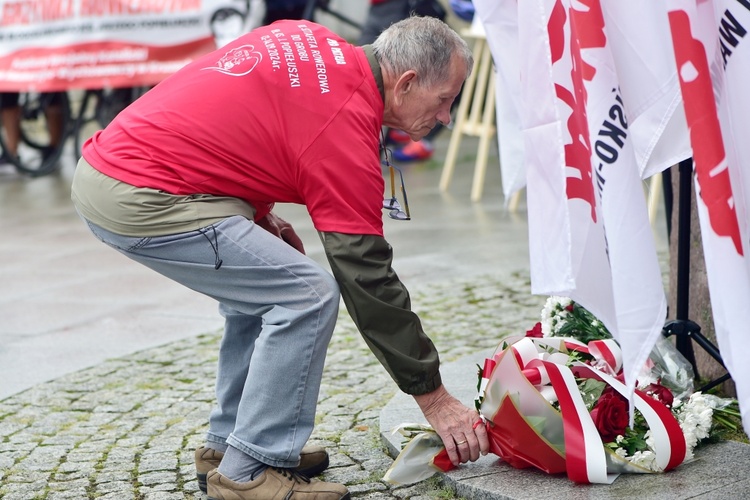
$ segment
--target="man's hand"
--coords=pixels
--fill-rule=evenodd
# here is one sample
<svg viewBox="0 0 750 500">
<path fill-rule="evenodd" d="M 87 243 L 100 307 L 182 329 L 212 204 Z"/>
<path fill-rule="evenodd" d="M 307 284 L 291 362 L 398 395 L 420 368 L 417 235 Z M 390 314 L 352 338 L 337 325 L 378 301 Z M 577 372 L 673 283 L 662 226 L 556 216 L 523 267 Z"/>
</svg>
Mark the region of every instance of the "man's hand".
<svg viewBox="0 0 750 500">
<path fill-rule="evenodd" d="M 257 226 L 258 225 L 272 234 L 278 237 L 303 254 L 305 254 L 303 243 L 294 230 L 291 224 L 282 219 L 270 211 L 266 216 L 256 222 Z"/>
<path fill-rule="evenodd" d="M 429 423 L 441 438 L 451 461 L 454 465 L 477 460 L 481 454 L 486 455 L 489 450 L 489 441 L 484 423 L 476 410 L 467 407 L 448 393 L 445 387 L 441 386 L 431 393 L 414 397 L 416 401 Z"/>
</svg>

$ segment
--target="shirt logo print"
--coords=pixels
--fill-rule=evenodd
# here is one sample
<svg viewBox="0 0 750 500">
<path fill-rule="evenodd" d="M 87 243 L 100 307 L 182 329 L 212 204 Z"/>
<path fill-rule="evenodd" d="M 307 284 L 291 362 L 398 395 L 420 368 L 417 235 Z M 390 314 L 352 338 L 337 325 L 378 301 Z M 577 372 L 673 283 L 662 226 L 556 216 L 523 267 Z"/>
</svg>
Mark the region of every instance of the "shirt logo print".
<svg viewBox="0 0 750 500">
<path fill-rule="evenodd" d="M 213 70 L 229 76 L 244 76 L 250 73 L 262 59 L 262 54 L 254 49 L 254 45 L 243 45 L 232 49 L 227 52 L 217 61 L 215 66 L 205 67 L 204 70 Z"/>
</svg>

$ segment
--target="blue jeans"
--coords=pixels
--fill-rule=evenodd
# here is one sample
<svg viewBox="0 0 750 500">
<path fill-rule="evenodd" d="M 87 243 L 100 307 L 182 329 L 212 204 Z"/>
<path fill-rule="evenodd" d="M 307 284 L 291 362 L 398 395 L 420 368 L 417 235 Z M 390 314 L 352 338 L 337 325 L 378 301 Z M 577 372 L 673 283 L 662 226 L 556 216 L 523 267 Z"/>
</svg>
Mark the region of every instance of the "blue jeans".
<svg viewBox="0 0 750 500">
<path fill-rule="evenodd" d="M 290 468 L 298 465 L 300 452 L 313 430 L 315 412 L 326 352 L 334 328 L 339 306 L 339 288 L 333 277 L 325 269 L 278 238 L 243 217 L 234 216 L 201 230 L 158 237 L 132 237 L 115 234 L 87 221 L 89 228 L 102 241 L 134 260 L 181 284 L 216 299 L 225 321 L 225 328 L 220 347 L 216 385 L 217 404 L 210 414 L 207 441 L 226 443 L 270 466 Z"/>
</svg>

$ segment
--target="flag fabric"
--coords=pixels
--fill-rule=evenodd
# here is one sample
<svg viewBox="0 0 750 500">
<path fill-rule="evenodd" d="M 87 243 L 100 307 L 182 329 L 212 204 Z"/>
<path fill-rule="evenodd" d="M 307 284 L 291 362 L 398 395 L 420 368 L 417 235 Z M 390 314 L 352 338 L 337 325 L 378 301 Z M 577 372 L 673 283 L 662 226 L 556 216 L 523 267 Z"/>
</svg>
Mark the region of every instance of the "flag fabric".
<svg viewBox="0 0 750 500">
<path fill-rule="evenodd" d="M 750 2 L 746 0 L 668 0 L 668 17 L 693 151 L 696 196 L 716 335 L 723 360 L 736 385 L 745 430 L 750 430 L 750 364 L 746 359 L 750 353 L 750 263 L 748 257 L 750 170 L 750 143 L 745 136 L 750 123 L 747 112 L 750 107 L 750 35 Z"/>
<path fill-rule="evenodd" d="M 472 31 L 481 30 L 486 38 L 495 63 L 496 120 L 503 194 L 507 204 L 514 194 L 526 186 L 526 175 L 520 117 L 520 85 L 517 13 L 517 0 L 474 0 L 476 13 L 472 26 Z"/>
<path fill-rule="evenodd" d="M 619 21 L 605 14 L 599 1 L 536 0 L 518 2 L 521 91 L 521 114 L 526 162 L 532 293 L 567 296 L 584 306 L 604 323 L 622 346 L 626 384 L 632 393 L 638 373 L 662 330 L 666 315 L 666 299 L 640 176 L 639 154 L 634 144 L 629 103 L 620 85 L 622 68 L 615 62 L 616 52 L 611 41 L 613 32 L 620 36 L 625 31 Z M 645 0 L 628 4 L 646 19 L 658 9 Z"/>
<path fill-rule="evenodd" d="M 641 177 L 645 179 L 670 167 L 691 156 L 691 150 L 671 43 L 666 7 L 663 1 L 644 0 L 614 1 L 603 0 L 601 5 L 606 27 L 607 45 L 610 49 L 617 72 L 619 88 L 625 104 L 629 121 L 629 133 Z"/>
</svg>

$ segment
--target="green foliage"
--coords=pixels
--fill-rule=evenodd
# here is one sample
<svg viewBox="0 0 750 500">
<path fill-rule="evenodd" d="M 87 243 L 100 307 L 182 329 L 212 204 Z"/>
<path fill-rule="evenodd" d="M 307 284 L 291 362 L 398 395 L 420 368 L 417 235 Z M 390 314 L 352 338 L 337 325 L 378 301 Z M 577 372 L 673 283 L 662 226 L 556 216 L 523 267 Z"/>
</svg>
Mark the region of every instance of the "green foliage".
<svg viewBox="0 0 750 500">
<path fill-rule="evenodd" d="M 584 343 L 596 340 L 608 339 L 613 338 L 611 334 L 601 321 L 596 318 L 593 314 L 583 307 L 575 302 L 571 302 L 569 306 L 563 310 L 559 310 L 553 319 L 553 329 L 552 336 L 563 337 L 573 337 Z"/>
</svg>

